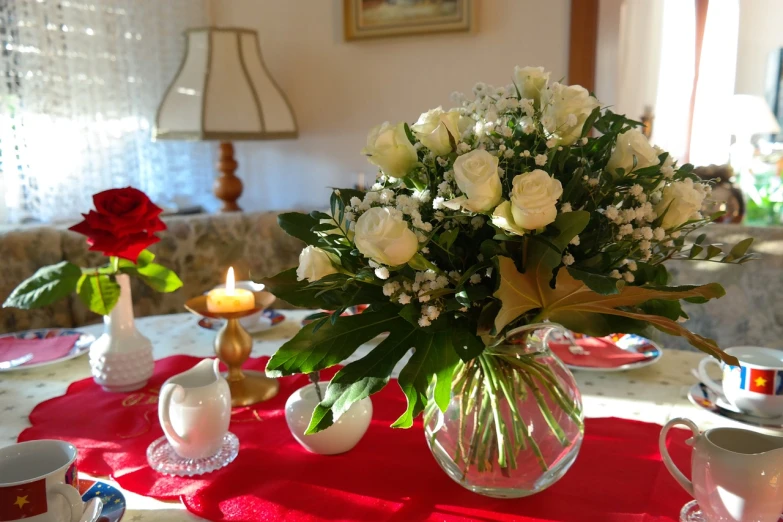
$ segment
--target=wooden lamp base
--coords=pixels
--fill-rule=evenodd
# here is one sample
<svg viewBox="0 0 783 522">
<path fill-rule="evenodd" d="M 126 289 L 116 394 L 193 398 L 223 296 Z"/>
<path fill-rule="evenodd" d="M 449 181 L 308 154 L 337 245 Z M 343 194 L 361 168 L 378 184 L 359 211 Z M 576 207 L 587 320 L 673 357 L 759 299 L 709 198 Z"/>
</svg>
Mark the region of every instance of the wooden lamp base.
<svg viewBox="0 0 783 522">
<path fill-rule="evenodd" d="M 213 187 L 214 195 L 223 202 L 221 212 L 242 211 L 237 202 L 243 191 L 243 185 L 241 179 L 234 174 L 237 169 L 238 164 L 234 157 L 234 148 L 231 142 L 225 141 L 220 143 L 220 155 L 217 167 L 221 174 L 215 181 Z"/>
</svg>

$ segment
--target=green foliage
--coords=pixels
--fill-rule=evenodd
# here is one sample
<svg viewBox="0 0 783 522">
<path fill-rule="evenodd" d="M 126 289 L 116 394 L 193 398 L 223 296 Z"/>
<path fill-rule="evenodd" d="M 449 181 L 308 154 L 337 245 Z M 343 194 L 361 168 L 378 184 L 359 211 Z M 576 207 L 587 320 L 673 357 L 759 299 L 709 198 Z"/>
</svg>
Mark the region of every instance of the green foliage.
<svg viewBox="0 0 783 522">
<path fill-rule="evenodd" d="M 162 265 L 153 262 L 154 254 L 146 250 L 141 253 L 136 264 L 124 259 L 119 259 L 118 264 L 119 272 L 134 276 L 140 279 L 148 286 L 158 292 L 167 293 L 173 292 L 182 287 L 182 282 L 174 271 Z"/>
<path fill-rule="evenodd" d="M 32 309 L 50 305 L 74 291 L 82 274 L 79 267 L 67 261 L 63 261 L 54 265 L 41 268 L 15 288 L 11 294 L 4 303 L 2 307 L 13 307 L 23 309 Z"/>
<path fill-rule="evenodd" d="M 333 274 L 315 283 L 309 284 L 305 281 L 297 281 L 296 268 L 292 268 L 284 271 L 271 278 L 261 278 L 258 282 L 266 285 L 266 289 L 279 298 L 284 300 L 295 306 L 306 308 L 317 308 L 331 310 L 381 301 L 383 297 L 381 288 L 375 285 L 364 283 L 343 274 Z"/>
<path fill-rule="evenodd" d="M 113 275 L 101 274 L 94 272 L 89 272 L 82 275 L 77 284 L 76 290 L 81 301 L 92 311 L 98 314 L 104 315 L 108 315 L 116 304 L 120 295 L 120 287 Z"/>
<path fill-rule="evenodd" d="M 283 213 L 278 216 L 278 225 L 288 234 L 303 241 L 309 245 L 315 244 L 320 237 L 312 231 L 312 228 L 320 224 L 319 220 L 315 219 L 309 215 L 295 212 Z"/>
</svg>

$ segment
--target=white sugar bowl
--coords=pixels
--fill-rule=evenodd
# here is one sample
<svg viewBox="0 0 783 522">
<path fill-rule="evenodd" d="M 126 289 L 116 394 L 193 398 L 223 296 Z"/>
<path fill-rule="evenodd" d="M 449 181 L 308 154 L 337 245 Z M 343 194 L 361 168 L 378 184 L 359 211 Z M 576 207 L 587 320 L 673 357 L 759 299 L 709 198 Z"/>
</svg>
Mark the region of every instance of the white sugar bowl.
<svg viewBox="0 0 783 522">
<path fill-rule="evenodd" d="M 372 400 L 368 397 L 355 403 L 331 426 L 320 432 L 314 434 L 304 435 L 310 422 L 311 416 L 319 401 L 314 384 L 310 384 L 293 392 L 286 402 L 285 413 L 288 426 L 295 439 L 307 450 L 315 454 L 330 455 L 344 453 L 352 449 L 361 439 L 369 427 L 373 412 Z M 323 394 L 326 390 L 328 383 L 322 381 L 318 385 Z"/>
</svg>

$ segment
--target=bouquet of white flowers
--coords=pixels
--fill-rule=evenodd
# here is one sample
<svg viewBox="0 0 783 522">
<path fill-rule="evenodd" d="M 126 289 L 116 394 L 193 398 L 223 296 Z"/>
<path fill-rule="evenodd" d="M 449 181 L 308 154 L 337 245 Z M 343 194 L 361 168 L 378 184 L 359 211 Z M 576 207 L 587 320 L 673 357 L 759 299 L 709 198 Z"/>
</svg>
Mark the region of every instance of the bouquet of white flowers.
<svg viewBox="0 0 783 522">
<path fill-rule="evenodd" d="M 686 243 L 690 234 L 718 217 L 699 213 L 711 188 L 692 173 L 692 165 L 678 166 L 668 153 L 652 145 L 638 129 L 639 123 L 605 109 L 584 87 L 552 82 L 543 68 L 515 68 L 512 84 L 499 88 L 478 83 L 471 99 L 455 93 L 457 108 L 429 110 L 412 125 L 384 123 L 370 131 L 363 153 L 381 170 L 370 191 L 333 190 L 330 213 L 282 214 L 280 227 L 306 243 L 297 267 L 264 281 L 274 294 L 297 306 L 325 309 L 272 357 L 266 371 L 276 376 L 319 371 L 349 358 L 358 346 L 386 331 L 389 335 L 366 356 L 343 367 L 331 381 L 308 429 L 312 434 L 329 426 L 354 403 L 385 387 L 396 364 L 415 348 L 397 379 L 409 403 L 394 427 L 409 427 L 428 402 L 444 412 L 457 388 L 480 393 L 473 405 L 478 420 L 468 428 L 479 449 L 487 443 L 482 433 L 491 430 L 493 439 L 486 452 L 464 450 L 454 458 L 466 466 L 497 461 L 501 468 L 516 465 L 514 452 L 525 445 L 525 420 L 492 408 L 507 390 L 532 391 L 545 415 L 554 404 L 536 391 L 547 390 L 574 422 L 582 423 L 579 401 L 563 392 L 561 383 L 532 367 L 521 381 L 505 369 L 520 358 L 490 363 L 486 353 L 516 327 L 550 321 L 587 335 L 640 332 L 651 326 L 686 339 L 694 346 L 725 361 L 736 362 L 712 341 L 686 330 L 680 301 L 701 302 L 724 295 L 720 284 L 670 287 L 665 262 L 675 259 L 695 259 L 731 263 L 746 262 L 751 238 L 725 252 L 717 246 L 703 246 L 704 235 Z M 371 306 L 361 315 L 340 316 L 346 308 L 363 303 Z M 549 427 L 558 434 L 557 419 L 548 418 Z"/>
</svg>

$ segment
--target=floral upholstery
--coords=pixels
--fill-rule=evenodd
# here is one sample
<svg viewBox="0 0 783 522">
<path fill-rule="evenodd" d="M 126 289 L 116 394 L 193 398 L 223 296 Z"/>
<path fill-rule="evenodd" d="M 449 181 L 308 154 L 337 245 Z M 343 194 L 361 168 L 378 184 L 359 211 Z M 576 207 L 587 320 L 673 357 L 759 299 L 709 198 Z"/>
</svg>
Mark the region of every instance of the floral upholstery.
<svg viewBox="0 0 783 522">
<path fill-rule="evenodd" d="M 228 266 L 234 266 L 238 279 L 264 277 L 296 265 L 301 243 L 285 234 L 277 225 L 275 213 L 234 213 L 166 218 L 168 229 L 160 234 L 161 241 L 151 247 L 159 262 L 174 269 L 183 280 L 184 287 L 171 294 L 159 294 L 132 278 L 134 310 L 137 316 L 182 312 L 186 298 L 200 294 L 223 281 Z M 778 294 L 783 291 L 783 228 L 758 228 L 715 224 L 706 228 L 707 243 L 733 244 L 746 237 L 756 237 L 752 250 L 764 258 L 741 266 L 702 262 L 673 262 L 669 265 L 676 284 L 702 284 L 715 281 L 725 286 L 728 295 L 703 305 L 684 305 L 691 318 L 686 325 L 697 333 L 715 339 L 723 348 L 743 344 L 755 344 L 783 348 L 783 308 L 777 305 Z M 4 299 L 16 285 L 40 267 L 66 259 L 82 266 L 96 266 L 105 260 L 100 254 L 88 252 L 83 236 L 61 229 L 38 227 L 0 232 L 0 258 L 5 263 L 0 279 L 0 298 Z M 86 310 L 75 295 L 50 307 L 28 311 L 12 309 L 0 309 L 0 332 L 43 327 L 72 327 L 99 321 L 100 317 Z M 656 333 L 655 337 L 667 347 L 691 349 L 682 339 Z"/>
<path fill-rule="evenodd" d="M 233 213 L 229 214 L 183 216 L 164 219 L 169 229 L 159 234 L 161 241 L 149 248 L 156 256 L 156 261 L 175 270 L 183 282 L 183 287 L 170 295 L 157 293 L 138 280 L 132 278 L 134 310 L 137 317 L 151 315 L 182 312 L 185 301 L 190 297 L 201 294 L 225 280 L 225 271 L 230 266 L 234 267 L 238 279 L 258 278 L 274 274 L 295 265 L 302 246 L 297 240 L 288 236 L 278 227 L 275 213 Z M 97 266 L 106 261 L 100 253 L 89 252 L 83 236 L 64 230 L 49 228 L 39 228 L 0 235 L 0 252 L 10 265 L 0 277 L 0 295 L 7 296 L 16 284 L 33 273 L 39 267 L 66 259 L 80 266 Z M 64 327 L 82 325 L 99 321 L 100 317 L 88 311 L 75 295 L 49 309 L 30 311 L 3 309 L 0 330 L 9 331 L 27 328 L 59 326 Z"/>
</svg>

